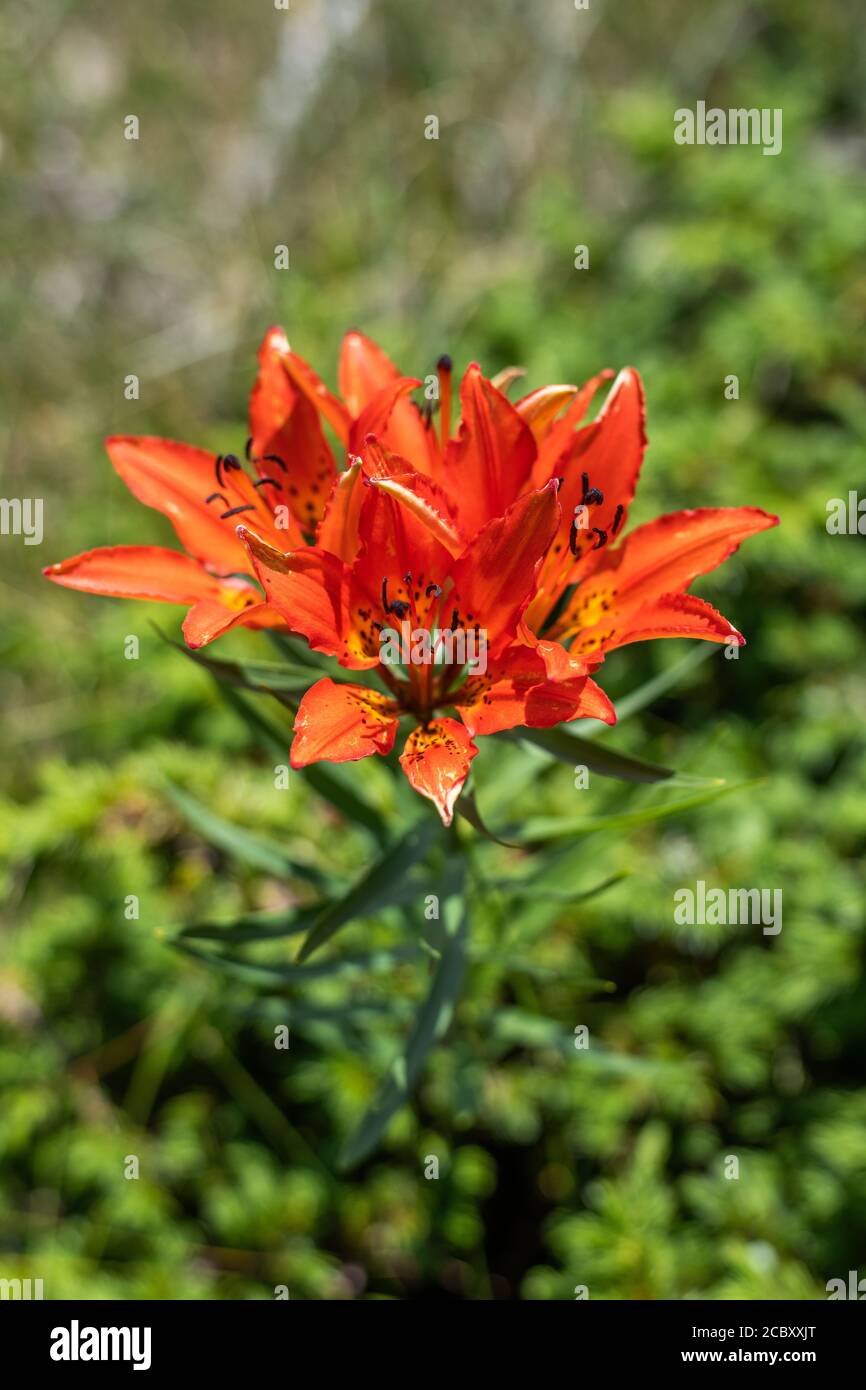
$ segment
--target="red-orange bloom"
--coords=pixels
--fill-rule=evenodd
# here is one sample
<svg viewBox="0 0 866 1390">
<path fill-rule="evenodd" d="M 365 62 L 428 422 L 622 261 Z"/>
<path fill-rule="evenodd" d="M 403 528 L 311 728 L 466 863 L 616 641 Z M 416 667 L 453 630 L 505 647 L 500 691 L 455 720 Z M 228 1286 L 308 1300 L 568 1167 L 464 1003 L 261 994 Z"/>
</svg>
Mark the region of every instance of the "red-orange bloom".
<svg viewBox="0 0 866 1390">
<path fill-rule="evenodd" d="M 283 626 L 281 616 L 269 608 L 253 580 L 248 555 L 236 532 L 239 520 L 253 521 L 258 532 L 279 547 L 300 545 L 315 532 L 336 475 L 335 461 L 322 429 L 318 411 L 288 377 L 282 365 L 289 348 L 281 329 L 268 332 L 258 354 L 259 370 L 250 400 L 248 440 L 245 451 L 249 472 L 234 454 L 217 455 L 174 441 L 146 436 L 113 436 L 105 441 L 109 457 L 118 473 L 138 500 L 168 516 L 186 553 L 151 545 L 115 546 L 88 551 L 46 568 L 45 576 L 66 587 L 113 597 L 138 598 L 191 605 L 182 629 L 190 647 L 200 647 L 234 626 L 264 627 Z"/>
<path fill-rule="evenodd" d="M 434 802 L 447 825 L 476 753 L 475 737 L 521 725 L 543 727 L 588 716 L 614 723 L 613 706 L 591 676 L 611 648 L 654 637 L 688 636 L 741 644 L 742 636 L 707 603 L 686 592 L 695 578 L 722 563 L 746 536 L 775 524 L 777 519 L 756 507 L 687 511 L 658 519 L 622 536 L 645 449 L 644 404 L 640 379 L 632 368 L 621 372 L 593 424 L 582 424 L 597 389 L 614 375 L 604 371 L 582 387 L 555 385 L 534 391 L 515 404 L 472 363 L 461 380 L 459 428 L 451 433 L 451 360 L 438 361 L 438 414 L 409 397 L 422 383 L 402 376 L 379 348 L 356 331 L 344 338 L 336 397 L 273 328 L 266 337 L 251 401 L 249 457 L 260 475 L 254 482 L 238 463 L 158 440 L 109 440 L 111 459 L 138 497 L 169 515 L 188 556 L 149 546 L 91 552 L 46 571 L 57 582 L 98 592 L 193 603 L 183 628 L 189 645 L 198 646 L 237 623 L 253 626 L 280 623 L 349 670 L 376 669 L 388 693 L 325 677 L 305 693 L 296 717 L 291 762 L 297 768 L 321 759 L 344 761 L 391 752 L 402 716 L 415 721 L 399 760 L 412 786 Z M 347 467 L 338 474 L 321 423 L 347 448 Z M 399 659 L 385 652 L 399 638 Z"/>
</svg>

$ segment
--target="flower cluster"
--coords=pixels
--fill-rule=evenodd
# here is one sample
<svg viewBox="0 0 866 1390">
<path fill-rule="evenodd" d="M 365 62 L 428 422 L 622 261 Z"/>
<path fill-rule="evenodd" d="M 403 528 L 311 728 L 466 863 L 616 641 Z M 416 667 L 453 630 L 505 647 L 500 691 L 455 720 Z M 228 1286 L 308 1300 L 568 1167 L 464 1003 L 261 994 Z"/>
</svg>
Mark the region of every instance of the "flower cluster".
<svg viewBox="0 0 866 1390">
<path fill-rule="evenodd" d="M 635 369 L 601 373 L 582 386 L 547 385 L 511 404 L 500 381 L 485 379 L 476 363 L 468 367 L 459 386 L 459 422 L 452 431 L 452 362 L 445 356 L 437 363 L 437 410 L 411 397 L 423 383 L 400 374 L 381 349 L 357 331 L 345 335 L 339 363 L 339 395 L 332 393 L 274 327 L 260 348 L 244 460 L 153 437 L 111 437 L 106 444 L 112 463 L 138 499 L 168 516 L 186 553 L 149 545 L 95 549 L 47 568 L 53 581 L 86 592 L 190 604 L 183 630 L 189 647 L 201 647 L 234 626 L 287 628 L 349 671 L 377 670 L 383 689 L 323 677 L 304 694 L 296 716 L 291 761 L 295 768 L 320 760 L 347 761 L 391 752 L 402 716 L 414 721 L 399 760 L 413 788 L 434 802 L 447 825 L 477 750 L 475 737 L 519 726 L 544 727 L 585 717 L 615 722 L 614 708 L 593 677 L 607 652 L 631 642 L 674 636 L 741 644 L 744 638 L 711 605 L 687 592 L 694 578 L 719 566 L 747 536 L 776 524 L 777 518 L 754 506 L 680 511 L 627 531 L 627 521 L 646 445 L 642 383 Z M 408 623 L 413 633 L 463 633 L 484 640 L 485 668 L 433 659 L 398 667 L 383 658 L 383 634 Z M 597 391 L 613 380 L 593 423 L 583 423 Z M 346 452 L 340 469 L 329 436 Z"/>
</svg>

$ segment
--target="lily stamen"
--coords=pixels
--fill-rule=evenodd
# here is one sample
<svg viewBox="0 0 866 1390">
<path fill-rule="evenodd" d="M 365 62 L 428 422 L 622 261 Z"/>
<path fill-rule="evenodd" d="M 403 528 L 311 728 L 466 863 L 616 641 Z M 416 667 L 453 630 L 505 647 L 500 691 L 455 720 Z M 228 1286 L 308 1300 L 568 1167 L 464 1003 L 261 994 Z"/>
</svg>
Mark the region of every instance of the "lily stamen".
<svg viewBox="0 0 866 1390">
<path fill-rule="evenodd" d="M 248 503 L 231 508 L 221 514 L 220 519 L 226 519 L 247 511 L 255 511 L 254 505 Z"/>
<path fill-rule="evenodd" d="M 444 449 L 450 437 L 452 395 L 452 372 L 453 364 L 450 355 L 444 354 L 437 360 L 437 372 L 439 380 L 440 420 L 440 446 Z"/>
</svg>

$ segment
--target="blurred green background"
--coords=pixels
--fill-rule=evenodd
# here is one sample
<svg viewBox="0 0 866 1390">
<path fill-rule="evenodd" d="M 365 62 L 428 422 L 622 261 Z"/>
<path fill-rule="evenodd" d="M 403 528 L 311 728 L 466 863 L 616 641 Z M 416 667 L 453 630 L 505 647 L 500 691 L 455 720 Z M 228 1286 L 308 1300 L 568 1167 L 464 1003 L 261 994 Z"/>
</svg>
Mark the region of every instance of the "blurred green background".
<svg viewBox="0 0 866 1390">
<path fill-rule="evenodd" d="M 2 495 L 45 498 L 44 544 L 2 536 L 3 926 L 0 938 L 0 1276 L 43 1277 L 46 1298 L 268 1298 L 283 1283 L 293 1298 L 566 1299 L 580 1283 L 600 1299 L 825 1298 L 825 1281 L 866 1269 L 866 995 L 863 905 L 866 540 L 826 533 L 826 501 L 865 487 L 864 30 L 851 5 L 794 0 L 719 3 L 477 0 L 470 6 L 329 0 L 102 3 L 6 0 L 0 46 Z M 605 737 L 611 746 L 694 772 L 760 784 L 684 814 L 558 845 L 550 883 L 574 893 L 627 870 L 611 890 L 583 904 L 511 897 L 501 886 L 523 858 L 487 846 L 477 860 L 471 968 L 453 1028 L 379 1152 L 347 1176 L 334 1160 L 395 1053 L 428 968 L 417 961 L 294 992 L 290 1051 L 272 1046 L 286 991 L 249 988 L 179 953 L 167 938 L 185 924 L 304 902 L 308 882 L 284 883 L 208 843 L 166 794 L 167 777 L 233 824 L 261 833 L 318 873 L 349 883 L 377 849 L 294 774 L 287 792 L 207 675 L 162 641 L 150 621 L 177 637 L 181 612 L 83 597 L 47 586 L 40 566 L 96 544 L 172 540 L 168 522 L 132 501 L 101 450 L 108 432 L 161 433 L 225 451 L 241 448 L 254 349 L 272 321 L 333 385 L 340 333 L 354 325 L 377 337 L 405 371 L 424 376 L 443 350 L 487 370 L 522 364 L 530 387 L 634 363 L 647 384 L 650 446 L 633 520 L 685 506 L 754 503 L 783 519 L 697 588 L 748 636 L 737 662 L 715 649 L 658 702 Z M 655 807 L 676 793 L 600 781 L 575 791 L 571 771 L 496 742 L 477 761 L 478 801 L 491 824 Z M 784 109 L 783 153 L 674 145 L 673 110 L 696 102 Z M 784 929 L 674 927 L 672 893 L 701 877 L 709 884 L 783 889 Z M 615 699 L 682 658 L 686 646 L 670 641 L 615 652 L 601 678 Z M 408 938 L 414 913 L 352 925 L 332 947 L 335 955 Z M 404 814 L 387 771 L 368 762 L 347 776 L 389 819 Z M 265 637 L 233 633 L 216 653 L 271 654 Z M 274 270 L 274 245 L 290 247 L 290 270 Z M 578 1024 L 592 1029 L 587 1053 L 571 1046 Z M 140 376 L 140 400 L 123 399 L 127 374 Z M 574 270 L 575 245 L 589 245 L 590 269 Z M 125 1156 L 139 1156 L 141 1178 L 123 1179 Z M 139 141 L 122 138 L 128 114 L 140 119 Z M 124 659 L 126 635 L 140 637 L 139 660 Z M 725 1180 L 725 1156 L 739 1156 L 740 1179 Z M 440 1158 L 439 1181 L 424 1178 L 426 1155 Z M 125 919 L 127 895 L 140 896 L 140 919 Z M 423 138 L 428 115 L 439 117 L 439 141 Z M 739 400 L 723 397 L 728 374 L 739 376 Z"/>
</svg>

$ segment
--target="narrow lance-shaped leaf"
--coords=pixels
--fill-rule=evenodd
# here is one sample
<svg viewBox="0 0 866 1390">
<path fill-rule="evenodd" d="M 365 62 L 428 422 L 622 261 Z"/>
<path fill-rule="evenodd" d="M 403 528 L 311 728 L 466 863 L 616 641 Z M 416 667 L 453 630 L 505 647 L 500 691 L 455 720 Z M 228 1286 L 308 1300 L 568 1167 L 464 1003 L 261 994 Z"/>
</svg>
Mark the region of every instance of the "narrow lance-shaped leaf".
<svg viewBox="0 0 866 1390">
<path fill-rule="evenodd" d="M 230 856 L 272 875 L 282 878 L 301 878 L 319 887 L 326 883 L 325 875 L 314 866 L 292 858 L 276 843 L 226 821 L 167 778 L 165 785 L 166 795 L 193 828 L 211 845 L 224 851 Z"/>
<path fill-rule="evenodd" d="M 310 965 L 274 964 L 248 960 L 236 955 L 222 954 L 199 946 L 189 939 L 176 938 L 173 943 L 176 948 L 230 976 L 251 984 L 267 986 L 303 985 L 321 979 L 330 979 L 391 971 L 398 965 L 421 959 L 425 954 L 417 944 L 387 949 L 379 949 L 353 956 L 336 956 L 332 959 Z"/>
<path fill-rule="evenodd" d="M 354 1134 L 350 1138 L 341 1155 L 340 1166 L 345 1169 L 355 1166 L 373 1151 L 394 1115 L 409 1098 L 418 1081 L 430 1050 L 445 1034 L 453 1017 L 467 965 L 468 922 L 465 905 L 459 895 L 446 901 L 443 907 L 445 945 L 428 994 L 420 1008 L 404 1052 L 396 1059 Z"/>
<path fill-rule="evenodd" d="M 519 844 L 501 839 L 490 831 L 483 820 L 478 807 L 474 792 L 464 790 L 456 805 L 456 810 L 483 838 L 507 848 L 521 848 Z"/>
<path fill-rule="evenodd" d="M 708 788 L 689 797 L 674 801 L 644 807 L 636 811 L 590 817 L 577 820 L 551 816 L 533 818 L 524 826 L 523 837 L 528 842 L 586 835 L 608 830 L 624 830 L 687 812 L 722 796 L 747 789 L 758 784 L 755 780 L 735 785 L 722 785 Z"/>
<path fill-rule="evenodd" d="M 522 740 L 540 748 L 572 767 L 581 764 L 602 776 L 638 783 L 651 783 L 676 779 L 676 785 L 706 786 L 719 784 L 719 779 L 704 778 L 678 773 L 671 769 L 616 752 L 608 747 L 566 732 L 560 728 L 521 728 L 498 735 L 513 741 Z"/>
<path fill-rule="evenodd" d="M 673 687 L 687 674 L 718 653 L 716 644 L 697 642 L 680 660 L 651 678 L 622 698 L 616 701 L 617 725 L 621 724 L 641 710 L 647 707 Z M 592 738 L 611 727 L 597 720 L 581 720 L 581 737 Z"/>
<path fill-rule="evenodd" d="M 298 964 L 305 960 L 328 940 L 343 926 L 357 918 L 370 915 L 384 908 L 404 902 L 403 887 L 409 871 L 424 857 L 442 833 L 440 825 L 429 816 L 416 823 L 401 840 L 389 848 L 348 893 L 325 908 L 304 943 L 297 957 Z"/>
</svg>

